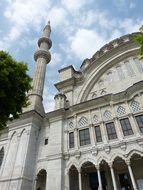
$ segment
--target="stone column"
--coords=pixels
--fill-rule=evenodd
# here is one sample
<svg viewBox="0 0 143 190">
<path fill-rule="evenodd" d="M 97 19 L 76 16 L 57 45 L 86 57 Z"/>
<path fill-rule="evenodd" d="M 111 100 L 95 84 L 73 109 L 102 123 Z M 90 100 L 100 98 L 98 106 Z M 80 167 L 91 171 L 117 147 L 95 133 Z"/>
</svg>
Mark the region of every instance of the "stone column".
<svg viewBox="0 0 143 190">
<path fill-rule="evenodd" d="M 75 142 L 74 140 L 75 144 L 75 150 L 78 150 L 78 134 L 77 123 L 77 119 L 75 114 L 74 116 L 74 121 L 75 125 L 74 132 L 74 138 Z"/>
<path fill-rule="evenodd" d="M 65 178 L 65 190 L 69 190 L 70 188 L 69 189 L 70 185 L 69 176 L 69 171 L 66 171 Z"/>
<path fill-rule="evenodd" d="M 128 169 L 130 176 L 133 187 L 133 190 L 138 190 L 135 179 L 133 173 L 130 162 L 130 160 L 127 160 L 126 163 L 128 167 Z"/>
<path fill-rule="evenodd" d="M 79 182 L 79 190 L 82 190 L 82 181 L 81 174 L 81 170 L 78 170 L 78 174 Z"/>
<path fill-rule="evenodd" d="M 91 124 L 89 128 L 90 132 L 91 144 L 93 148 L 95 145 L 94 136 L 94 132 L 93 127 Z"/>
<path fill-rule="evenodd" d="M 103 190 L 102 187 L 102 183 L 100 171 L 100 166 L 95 166 L 97 170 L 98 179 L 99 185 L 99 186 L 98 190 Z"/>
<path fill-rule="evenodd" d="M 123 140 L 124 136 L 122 131 L 121 126 L 119 119 L 115 118 L 114 119 L 115 127 L 118 139 L 121 140 Z"/>
<path fill-rule="evenodd" d="M 117 187 L 116 180 L 113 167 L 112 163 L 110 164 L 109 165 L 111 173 L 112 179 L 114 190 L 117 190 Z"/>
<path fill-rule="evenodd" d="M 75 146 L 75 150 L 78 150 L 78 129 L 76 127 L 74 130 L 74 134 Z"/>
</svg>

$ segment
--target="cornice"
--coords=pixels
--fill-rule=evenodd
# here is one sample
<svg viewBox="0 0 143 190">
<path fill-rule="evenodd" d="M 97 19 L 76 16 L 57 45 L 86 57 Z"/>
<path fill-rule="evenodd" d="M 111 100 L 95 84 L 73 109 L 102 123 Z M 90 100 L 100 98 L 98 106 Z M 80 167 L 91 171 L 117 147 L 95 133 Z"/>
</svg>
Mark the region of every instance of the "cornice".
<svg viewBox="0 0 143 190">
<path fill-rule="evenodd" d="M 62 109 L 55 110 L 51 112 L 46 113 L 46 116 L 45 117 L 50 123 L 53 122 L 61 120 L 65 117 L 65 109 L 64 108 L 60 108 Z"/>
<path fill-rule="evenodd" d="M 69 108 L 66 112 L 66 115 L 71 115 L 83 111 L 81 112 L 86 111 L 90 109 L 93 109 L 109 105 L 112 101 L 112 105 L 120 102 L 127 101 L 131 100 L 136 94 L 137 92 L 142 91 L 143 87 L 143 80 L 134 84 L 124 91 L 121 92 L 116 94 L 109 94 L 99 97 L 83 102 L 77 104 L 70 107 Z"/>
<path fill-rule="evenodd" d="M 134 46 L 138 46 L 138 45 L 133 39 L 135 35 L 139 34 L 139 32 L 135 32 L 137 33 L 128 34 L 114 40 L 106 44 L 98 51 L 92 56 L 93 57 L 89 59 L 85 59 L 82 64 L 80 68 L 83 71 L 87 70 L 93 62 L 98 62 L 103 59 L 106 59 L 106 56 L 111 57 L 109 56 L 113 53 L 111 52 L 118 52 L 118 48 L 119 49 L 124 46 L 124 47 L 130 45 Z"/>
<path fill-rule="evenodd" d="M 36 122 L 38 120 L 40 122 L 42 122 L 43 118 L 39 113 L 34 110 L 30 110 L 32 111 L 28 111 L 21 114 L 18 119 L 14 119 L 14 120 L 8 122 L 8 128 L 15 128 L 21 125 L 27 124 L 29 123 L 33 123 L 36 118 Z"/>
</svg>

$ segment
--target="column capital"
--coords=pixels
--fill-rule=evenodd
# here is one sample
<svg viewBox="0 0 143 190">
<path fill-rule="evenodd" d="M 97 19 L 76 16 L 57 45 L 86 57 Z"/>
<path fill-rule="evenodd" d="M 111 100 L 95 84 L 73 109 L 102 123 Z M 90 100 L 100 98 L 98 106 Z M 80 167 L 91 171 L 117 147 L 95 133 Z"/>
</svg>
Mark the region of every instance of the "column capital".
<svg viewBox="0 0 143 190">
<path fill-rule="evenodd" d="M 131 165 L 131 161 L 129 160 L 125 160 L 125 164 L 126 162 L 127 166 L 130 166 Z"/>
<path fill-rule="evenodd" d="M 95 165 L 95 168 L 98 170 L 100 170 L 100 165 Z"/>
<path fill-rule="evenodd" d="M 77 168 L 78 173 L 82 174 L 81 173 L 81 168 Z"/>
<path fill-rule="evenodd" d="M 113 162 L 109 162 L 108 164 L 110 168 L 113 168 Z"/>
</svg>

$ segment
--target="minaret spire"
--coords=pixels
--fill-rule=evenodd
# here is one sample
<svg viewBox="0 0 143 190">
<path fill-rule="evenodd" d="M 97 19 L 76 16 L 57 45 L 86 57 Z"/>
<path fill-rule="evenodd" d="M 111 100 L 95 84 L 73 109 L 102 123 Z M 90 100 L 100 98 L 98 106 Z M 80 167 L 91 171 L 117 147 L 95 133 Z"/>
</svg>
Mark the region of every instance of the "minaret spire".
<svg viewBox="0 0 143 190">
<path fill-rule="evenodd" d="M 42 34 L 38 41 L 38 48 L 34 54 L 34 58 L 36 63 L 36 68 L 35 73 L 33 79 L 33 86 L 32 90 L 29 95 L 30 102 L 30 106 L 28 107 L 28 111 L 32 110 L 36 110 L 39 114 L 43 115 L 44 114 L 44 110 L 42 101 L 45 78 L 46 69 L 46 65 L 50 62 L 51 58 L 51 55 L 49 51 L 52 45 L 52 42 L 50 38 L 51 30 L 50 21 L 48 21 L 48 23 L 43 30 Z"/>
</svg>

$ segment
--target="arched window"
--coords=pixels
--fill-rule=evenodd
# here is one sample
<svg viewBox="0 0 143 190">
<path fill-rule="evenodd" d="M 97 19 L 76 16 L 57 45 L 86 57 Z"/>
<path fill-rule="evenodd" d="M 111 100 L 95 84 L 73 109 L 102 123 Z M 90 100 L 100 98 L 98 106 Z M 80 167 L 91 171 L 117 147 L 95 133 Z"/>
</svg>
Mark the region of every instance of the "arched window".
<svg viewBox="0 0 143 190">
<path fill-rule="evenodd" d="M 2 147 L 0 151 L 0 167 L 2 164 L 3 159 L 4 155 L 4 147 Z"/>
<path fill-rule="evenodd" d="M 70 120 L 69 127 L 71 130 L 74 126 L 73 122 L 71 121 Z"/>
<path fill-rule="evenodd" d="M 88 121 L 86 117 L 81 117 L 78 123 L 80 127 L 87 126 L 88 125 Z"/>
<path fill-rule="evenodd" d="M 125 114 L 126 112 L 124 107 L 120 106 L 117 108 L 117 114 L 120 116 Z"/>
<path fill-rule="evenodd" d="M 104 120 L 110 120 L 112 117 L 112 115 L 110 111 L 107 110 L 105 111 L 103 117 L 104 115 Z"/>
<path fill-rule="evenodd" d="M 96 115 L 93 116 L 93 121 L 94 123 L 98 123 L 98 116 Z"/>
<path fill-rule="evenodd" d="M 139 112 L 141 110 L 139 102 L 135 101 L 133 101 L 130 106 L 131 106 L 133 112 Z"/>
<path fill-rule="evenodd" d="M 45 169 L 41 169 L 43 170 L 40 170 L 37 176 L 36 185 L 36 190 L 46 190 L 46 183 L 47 173 Z"/>
</svg>

